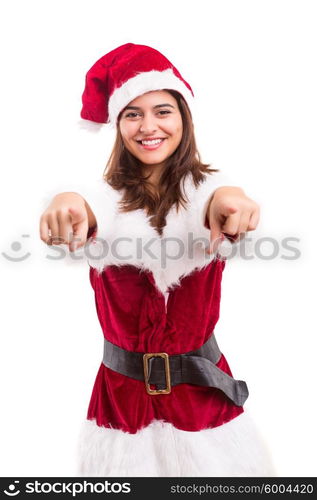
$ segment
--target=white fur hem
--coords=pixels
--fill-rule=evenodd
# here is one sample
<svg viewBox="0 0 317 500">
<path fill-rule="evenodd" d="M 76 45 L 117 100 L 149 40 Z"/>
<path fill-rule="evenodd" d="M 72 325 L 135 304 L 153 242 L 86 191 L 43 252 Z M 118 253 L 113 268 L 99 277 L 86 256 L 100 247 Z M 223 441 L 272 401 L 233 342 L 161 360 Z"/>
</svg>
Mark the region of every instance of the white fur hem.
<svg viewBox="0 0 317 500">
<path fill-rule="evenodd" d="M 96 426 L 96 422 L 87 420 L 82 427 L 79 438 L 77 472 L 77 476 L 106 477 L 190 477 L 196 476 L 207 477 L 267 477 L 276 475 L 270 454 L 251 417 L 245 412 L 229 422 L 217 427 L 196 432 L 190 432 L 176 429 L 172 424 L 157 420 L 134 434 L 127 433 L 120 430 Z"/>
</svg>

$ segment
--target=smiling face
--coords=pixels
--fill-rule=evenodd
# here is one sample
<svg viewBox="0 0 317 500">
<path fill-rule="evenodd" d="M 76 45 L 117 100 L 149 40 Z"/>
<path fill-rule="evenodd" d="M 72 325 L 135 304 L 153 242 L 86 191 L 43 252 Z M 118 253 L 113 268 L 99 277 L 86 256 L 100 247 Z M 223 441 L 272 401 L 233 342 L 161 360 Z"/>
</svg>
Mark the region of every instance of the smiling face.
<svg viewBox="0 0 317 500">
<path fill-rule="evenodd" d="M 141 165 L 147 168 L 151 167 L 156 169 L 160 168 L 164 168 L 165 162 L 174 152 L 181 142 L 183 129 L 181 114 L 176 100 L 168 91 L 152 91 L 144 94 L 131 101 L 123 110 L 119 123 L 119 127 L 125 148 L 141 162 Z"/>
</svg>

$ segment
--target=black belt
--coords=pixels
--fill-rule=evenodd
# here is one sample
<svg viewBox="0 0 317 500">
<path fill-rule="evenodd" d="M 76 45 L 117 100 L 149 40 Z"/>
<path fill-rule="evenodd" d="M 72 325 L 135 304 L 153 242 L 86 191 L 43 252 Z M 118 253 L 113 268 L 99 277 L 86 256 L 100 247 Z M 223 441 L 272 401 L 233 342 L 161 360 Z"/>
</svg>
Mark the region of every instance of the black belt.
<svg viewBox="0 0 317 500">
<path fill-rule="evenodd" d="M 244 381 L 235 379 L 218 368 L 215 364 L 220 360 L 221 354 L 213 333 L 202 347 L 196 350 L 182 354 L 169 356 L 165 353 L 144 353 L 129 351 L 121 348 L 104 339 L 104 353 L 103 362 L 105 366 L 123 375 L 145 382 L 147 393 L 151 395 L 158 394 L 167 394 L 171 392 L 171 387 L 183 383 L 217 388 L 227 395 L 237 406 L 243 406 L 249 394 L 247 385 Z M 150 384 L 156 385 L 156 390 L 150 388 Z"/>
</svg>

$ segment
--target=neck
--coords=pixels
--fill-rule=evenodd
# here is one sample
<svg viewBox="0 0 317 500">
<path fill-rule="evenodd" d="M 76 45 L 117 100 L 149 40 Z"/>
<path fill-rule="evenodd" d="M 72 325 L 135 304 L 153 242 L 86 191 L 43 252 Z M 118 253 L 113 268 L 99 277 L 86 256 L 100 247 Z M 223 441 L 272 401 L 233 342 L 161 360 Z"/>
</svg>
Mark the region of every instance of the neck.
<svg viewBox="0 0 317 500">
<path fill-rule="evenodd" d="M 158 187 L 160 178 L 164 169 L 164 163 L 161 164 L 157 165 L 143 165 L 142 168 L 142 174 L 148 176 L 148 180 L 155 190 Z"/>
</svg>

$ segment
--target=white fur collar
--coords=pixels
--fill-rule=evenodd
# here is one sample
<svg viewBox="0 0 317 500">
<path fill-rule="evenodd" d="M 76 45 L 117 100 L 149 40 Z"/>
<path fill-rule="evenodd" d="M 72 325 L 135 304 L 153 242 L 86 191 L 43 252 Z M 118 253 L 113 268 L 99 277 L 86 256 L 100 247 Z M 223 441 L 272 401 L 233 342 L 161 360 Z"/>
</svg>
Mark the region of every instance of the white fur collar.
<svg viewBox="0 0 317 500">
<path fill-rule="evenodd" d="M 210 237 L 210 232 L 204 225 L 206 209 L 211 196 L 216 188 L 223 184 L 218 175 L 206 176 L 207 180 L 196 189 L 190 174 L 185 181 L 185 194 L 188 198 L 187 209 L 181 207 L 177 214 L 175 206 L 170 210 L 166 218 L 166 225 L 163 229 L 163 233 L 161 237 L 150 224 L 149 218 L 142 209 L 120 214 L 118 204 L 122 195 L 100 179 L 87 200 L 96 216 L 98 227 L 97 235 L 86 246 L 86 253 L 89 264 L 100 272 L 108 265 L 133 265 L 143 270 L 148 270 L 152 272 L 157 287 L 162 293 L 166 293 L 168 289 L 180 285 L 180 279 L 198 269 L 205 267 L 213 260 L 214 256 L 206 253 L 205 249 L 208 245 Z"/>
</svg>

